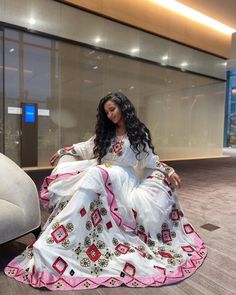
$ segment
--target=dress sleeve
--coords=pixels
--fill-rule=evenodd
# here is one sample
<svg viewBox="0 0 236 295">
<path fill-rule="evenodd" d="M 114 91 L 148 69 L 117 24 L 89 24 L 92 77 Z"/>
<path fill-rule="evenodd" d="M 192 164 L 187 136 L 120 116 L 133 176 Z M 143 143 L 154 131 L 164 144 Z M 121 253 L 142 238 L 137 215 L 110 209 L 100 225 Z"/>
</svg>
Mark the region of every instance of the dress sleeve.
<svg viewBox="0 0 236 295">
<path fill-rule="evenodd" d="M 93 150 L 94 146 L 94 142 L 95 136 L 92 136 L 88 141 L 82 142 L 75 144 L 73 144 L 73 148 L 74 150 L 82 159 L 87 160 L 92 159 L 94 156 Z"/>
<path fill-rule="evenodd" d="M 146 147 L 147 154 L 146 152 L 142 152 L 141 159 L 138 164 L 141 169 L 147 168 L 157 170 L 161 172 L 167 176 L 170 177 L 175 171 L 173 168 L 160 161 L 159 157 L 157 155 L 153 154 L 152 150 L 148 147 Z"/>
<path fill-rule="evenodd" d="M 84 160 L 88 160 L 93 158 L 94 156 L 93 150 L 94 146 L 94 140 L 95 136 L 93 136 L 87 141 L 74 144 L 71 146 L 65 147 L 58 150 L 57 152 L 59 156 L 67 155 L 71 155 L 79 157 L 83 159 Z"/>
</svg>

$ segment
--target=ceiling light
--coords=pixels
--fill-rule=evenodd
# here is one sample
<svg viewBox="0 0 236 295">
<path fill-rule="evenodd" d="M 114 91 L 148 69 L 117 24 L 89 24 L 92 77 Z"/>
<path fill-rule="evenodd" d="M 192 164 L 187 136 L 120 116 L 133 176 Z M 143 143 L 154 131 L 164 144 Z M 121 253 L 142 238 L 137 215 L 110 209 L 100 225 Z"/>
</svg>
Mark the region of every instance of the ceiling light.
<svg viewBox="0 0 236 295">
<path fill-rule="evenodd" d="M 226 25 L 197 11 L 187 6 L 180 3 L 175 0 L 164 0 L 166 1 L 160 0 L 153 0 L 153 2 L 157 3 L 157 4 L 175 12 L 176 12 L 192 20 L 205 25 L 213 29 L 221 32 L 225 34 L 230 35 L 234 32 L 236 31 L 236 29 L 230 27 Z"/>
<path fill-rule="evenodd" d="M 102 41 L 103 40 L 99 37 L 98 36 L 95 40 L 96 43 L 98 43 Z"/>
<path fill-rule="evenodd" d="M 168 60 L 168 55 L 166 55 L 162 57 L 162 59 L 163 61 Z"/>
<path fill-rule="evenodd" d="M 184 62 L 179 65 L 182 67 L 187 67 L 188 65 L 188 63 L 186 62 Z"/>
<path fill-rule="evenodd" d="M 140 51 L 140 49 L 138 48 L 132 48 L 131 51 L 131 53 L 136 53 Z"/>
<path fill-rule="evenodd" d="M 33 25 L 37 22 L 36 21 L 34 18 L 30 18 L 29 20 L 29 24 L 32 25 Z"/>
<path fill-rule="evenodd" d="M 92 67 L 94 70 L 98 69 L 98 66 L 96 65 Z"/>
<path fill-rule="evenodd" d="M 8 51 L 11 53 L 15 51 L 15 50 L 16 49 L 12 48 Z"/>
</svg>

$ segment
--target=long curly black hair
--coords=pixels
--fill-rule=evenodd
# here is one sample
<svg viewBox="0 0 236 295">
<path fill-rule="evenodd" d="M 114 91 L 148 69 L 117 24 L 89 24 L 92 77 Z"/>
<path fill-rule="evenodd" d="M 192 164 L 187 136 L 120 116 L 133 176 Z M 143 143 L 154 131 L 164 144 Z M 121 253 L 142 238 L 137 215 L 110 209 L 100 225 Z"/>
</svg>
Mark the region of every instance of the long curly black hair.
<svg viewBox="0 0 236 295">
<path fill-rule="evenodd" d="M 104 106 L 107 101 L 111 101 L 117 105 L 120 109 L 122 114 L 126 129 L 128 138 L 130 142 L 131 148 L 134 152 L 137 160 L 140 160 L 140 155 L 143 151 L 148 154 L 146 150 L 147 144 L 154 153 L 154 147 L 152 144 L 151 135 L 149 129 L 137 118 L 135 108 L 131 102 L 123 93 L 119 92 L 114 92 L 107 95 L 100 100 L 97 111 L 97 122 L 95 128 L 94 150 L 93 150 L 95 158 L 97 158 L 98 163 L 101 164 L 102 158 L 106 155 L 109 148 L 111 144 L 112 139 L 116 136 L 116 125 L 108 118 L 106 113 L 104 109 Z"/>
</svg>

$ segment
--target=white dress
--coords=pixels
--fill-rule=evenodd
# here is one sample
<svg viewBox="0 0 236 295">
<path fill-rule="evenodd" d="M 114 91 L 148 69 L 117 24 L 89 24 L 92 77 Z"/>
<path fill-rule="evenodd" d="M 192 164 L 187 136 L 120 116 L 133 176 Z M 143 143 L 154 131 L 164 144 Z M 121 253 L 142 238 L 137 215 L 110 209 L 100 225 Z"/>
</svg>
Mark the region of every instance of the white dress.
<svg viewBox="0 0 236 295">
<path fill-rule="evenodd" d="M 93 158 L 93 137 L 86 142 L 73 145 L 74 151 L 85 160 L 67 163 L 62 163 L 55 168 L 50 176 L 45 179 L 41 194 L 42 202 L 49 207 L 52 212 L 38 240 L 28 246 L 24 252 L 11 261 L 5 269 L 6 275 L 27 284 L 37 287 L 45 287 L 51 290 L 72 290 L 91 289 L 99 286 L 116 287 L 123 284 L 130 287 L 158 286 L 175 283 L 188 277 L 201 265 L 207 253 L 204 243 L 184 216 L 183 212 L 176 197 L 176 193 L 169 183 L 167 174 L 173 172 L 170 168 L 159 162 L 159 158 L 148 148 L 148 155 L 144 153 L 138 162 L 127 138 L 123 140 L 122 152 L 114 153 L 114 146 L 103 159 L 103 164 L 99 165 Z M 133 167 L 137 165 L 145 171 L 145 176 L 141 179 L 136 173 Z M 112 162 L 111 168 L 104 164 Z"/>
</svg>

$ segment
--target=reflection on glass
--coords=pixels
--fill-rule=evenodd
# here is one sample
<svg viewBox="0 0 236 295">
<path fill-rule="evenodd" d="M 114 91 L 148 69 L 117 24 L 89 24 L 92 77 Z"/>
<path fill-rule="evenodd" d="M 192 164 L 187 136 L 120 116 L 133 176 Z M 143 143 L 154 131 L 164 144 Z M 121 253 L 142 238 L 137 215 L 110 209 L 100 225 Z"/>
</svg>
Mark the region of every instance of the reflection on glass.
<svg viewBox="0 0 236 295">
<path fill-rule="evenodd" d="M 164 159 L 190 158 L 217 155 L 221 154 L 223 133 L 224 83 L 212 79 L 186 73 L 98 51 L 21 32 L 6 30 L 5 52 L 6 76 L 6 97 L 7 107 L 19 107 L 22 102 L 30 102 L 37 103 L 39 110 L 43 110 L 38 116 L 38 160 L 39 166 L 48 166 L 50 156 L 60 147 L 88 139 L 93 134 L 96 117 L 96 110 L 99 99 L 111 91 L 122 91 L 132 100 L 140 117 L 148 126 L 152 132 L 153 138 L 157 153 Z M 19 163 L 20 147 L 20 115 L 6 113 L 6 147 L 7 155 Z"/>
<path fill-rule="evenodd" d="M 20 116 L 17 114 L 8 114 L 8 107 L 20 107 L 21 97 L 20 91 L 23 85 L 21 70 L 22 71 L 20 60 L 20 42 L 19 42 L 21 34 L 18 32 L 11 30 L 5 30 L 5 42 L 4 46 L 5 54 L 5 101 L 6 105 L 5 124 L 5 151 L 6 155 L 16 162 L 20 164 Z"/>
</svg>

